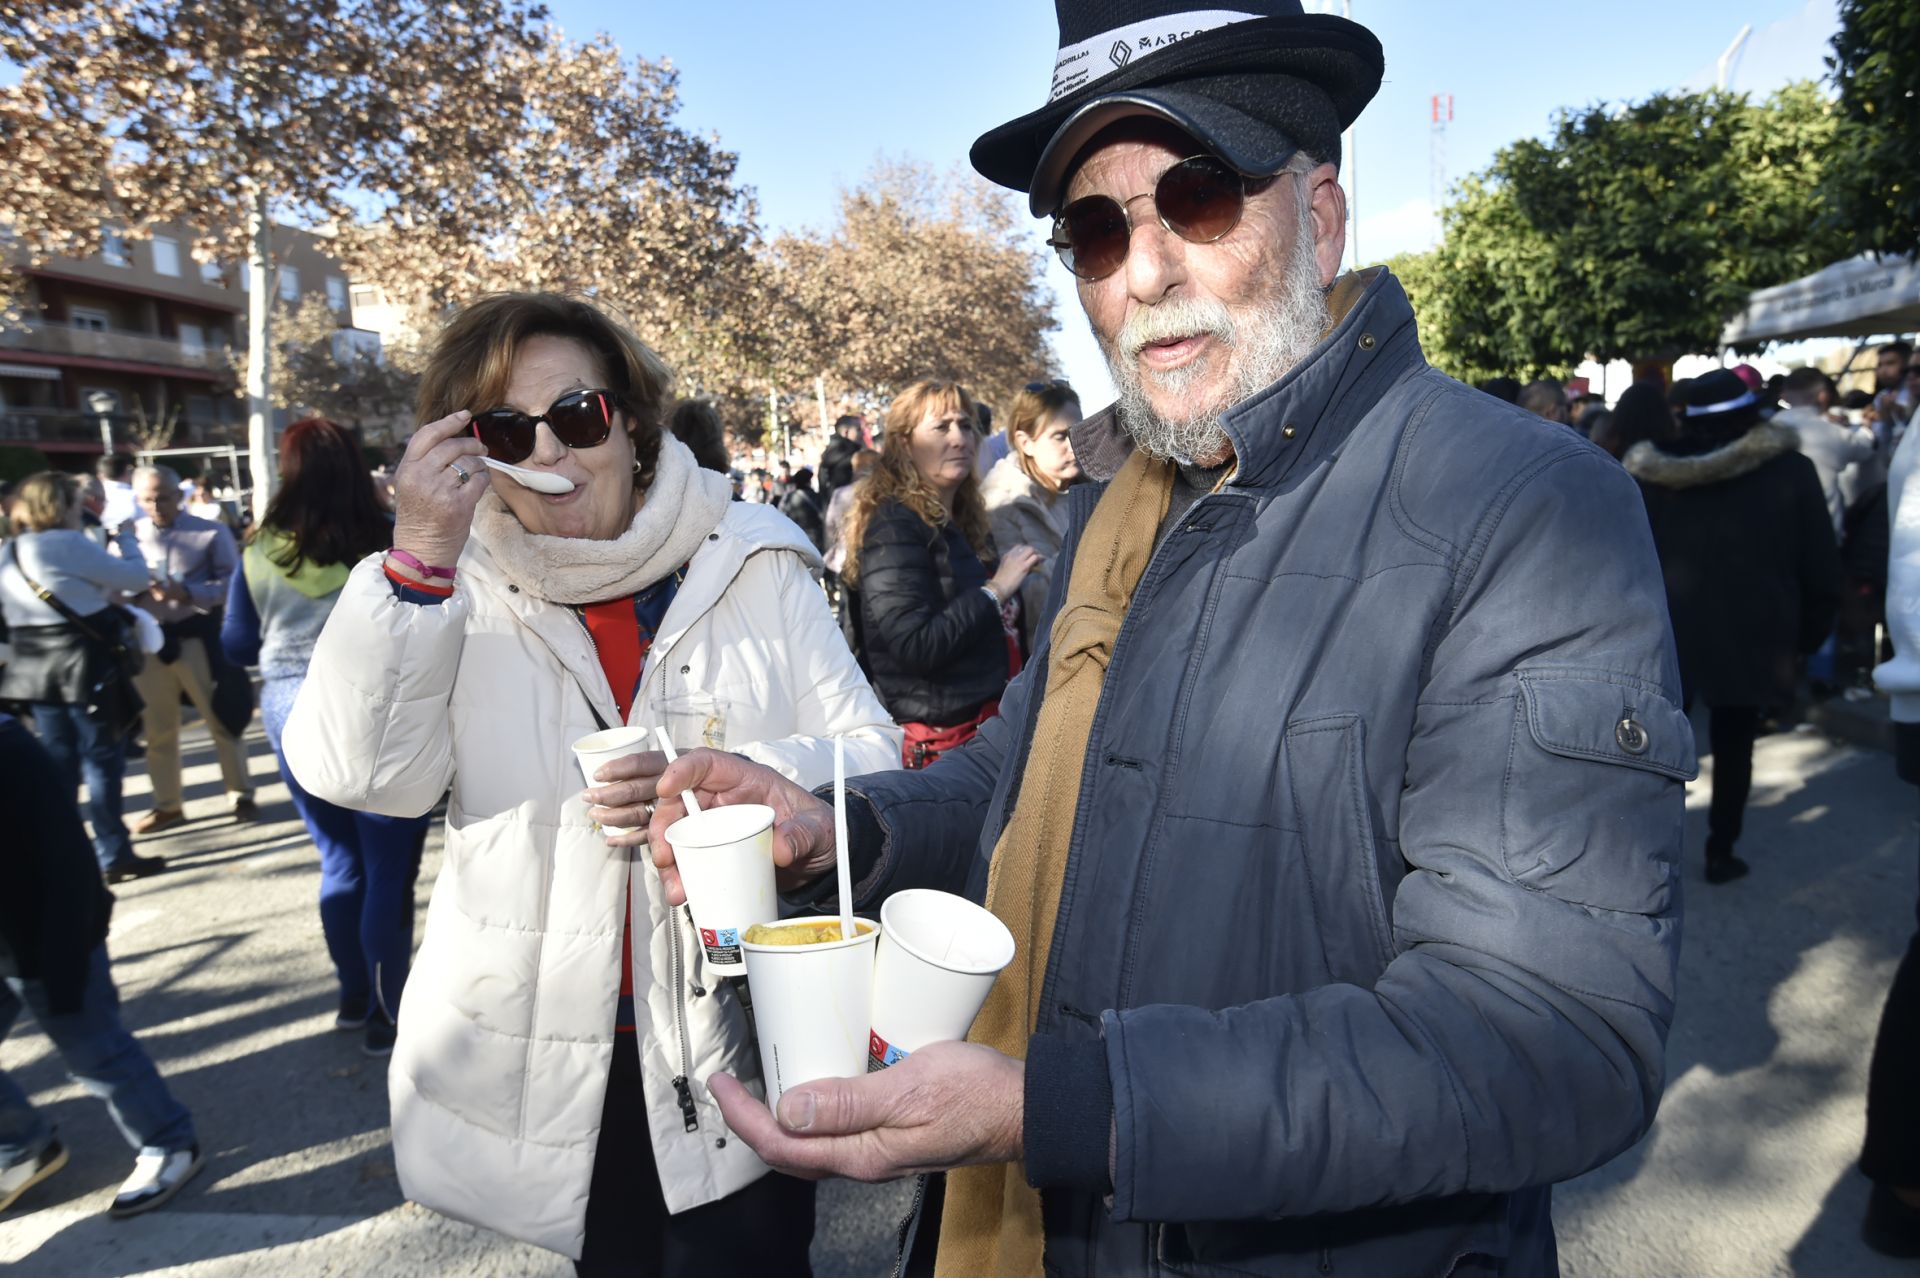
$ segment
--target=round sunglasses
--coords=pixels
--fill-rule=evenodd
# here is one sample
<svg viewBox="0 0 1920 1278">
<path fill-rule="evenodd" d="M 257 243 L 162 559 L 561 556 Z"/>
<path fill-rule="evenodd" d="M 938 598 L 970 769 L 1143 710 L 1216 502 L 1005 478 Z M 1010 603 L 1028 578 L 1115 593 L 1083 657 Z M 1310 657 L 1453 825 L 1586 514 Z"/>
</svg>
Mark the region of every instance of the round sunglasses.
<svg viewBox="0 0 1920 1278">
<path fill-rule="evenodd" d="M 617 395 L 607 389 L 573 391 L 554 401 L 543 415 L 533 416 L 505 406 L 474 415 L 471 429 L 493 459 L 512 465 L 529 457 L 535 446 L 538 423 L 545 422 L 560 442 L 571 449 L 593 448 L 605 442 L 611 433 L 613 412 L 621 406 Z"/>
<path fill-rule="evenodd" d="M 1212 243 L 1224 237 L 1236 227 L 1245 209 L 1246 196 L 1270 185 L 1272 178 L 1248 179 L 1207 154 L 1176 162 L 1159 176 L 1151 193 L 1160 225 L 1191 243 Z M 1068 270 L 1081 280 L 1100 280 L 1120 268 L 1129 252 L 1133 223 L 1129 206 L 1143 195 L 1124 202 L 1105 195 L 1089 195 L 1066 205 L 1055 218 L 1049 243 Z"/>
</svg>

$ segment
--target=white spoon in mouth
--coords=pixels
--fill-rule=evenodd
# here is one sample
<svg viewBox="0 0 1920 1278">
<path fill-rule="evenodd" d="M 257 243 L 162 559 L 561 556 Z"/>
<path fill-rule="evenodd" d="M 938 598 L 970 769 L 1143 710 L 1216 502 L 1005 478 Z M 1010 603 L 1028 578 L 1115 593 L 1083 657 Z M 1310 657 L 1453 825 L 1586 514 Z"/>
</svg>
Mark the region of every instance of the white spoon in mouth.
<svg viewBox="0 0 1920 1278">
<path fill-rule="evenodd" d="M 523 486 L 538 492 L 559 495 L 573 491 L 576 486 L 572 481 L 553 473 L 524 468 L 498 461 L 490 457 L 481 458 L 489 467 L 505 473 Z"/>
</svg>

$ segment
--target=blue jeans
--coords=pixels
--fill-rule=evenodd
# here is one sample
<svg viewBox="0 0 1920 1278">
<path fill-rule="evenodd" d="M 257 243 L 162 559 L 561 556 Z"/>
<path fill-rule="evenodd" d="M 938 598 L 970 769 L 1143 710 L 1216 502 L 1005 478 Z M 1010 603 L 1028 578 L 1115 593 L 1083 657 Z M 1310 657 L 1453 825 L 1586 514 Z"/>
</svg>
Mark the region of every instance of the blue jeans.
<svg viewBox="0 0 1920 1278">
<path fill-rule="evenodd" d="M 143 1153 L 168 1153 L 189 1148 L 197 1142 L 190 1114 L 168 1091 L 150 1058 L 120 1022 L 118 995 L 111 977 L 105 944 L 91 954 L 82 1005 L 75 1013 L 49 1014 L 44 988 L 39 981 L 10 977 L 0 983 L 0 1041 L 4 1040 L 24 1004 L 52 1041 L 72 1077 L 90 1093 L 104 1101 L 114 1121 L 131 1146 Z M 53 1136 L 53 1129 L 24 1093 L 4 1072 L 0 1072 L 0 1166 L 41 1150 Z"/>
<path fill-rule="evenodd" d="M 321 864 L 320 911 L 324 937 L 339 980 L 343 1004 L 364 1004 L 375 997 L 390 1021 L 396 1019 L 413 949 L 414 891 L 430 817 L 395 818 L 347 809 L 314 797 L 298 784 L 281 752 L 281 732 L 302 679 L 274 679 L 263 682 L 261 698 L 262 719 L 291 796 L 316 845 Z"/>
<path fill-rule="evenodd" d="M 82 705 L 37 705 L 33 707 L 33 721 L 41 741 L 65 777 L 70 794 L 76 794 L 84 778 L 87 795 L 85 813 L 92 826 L 94 853 L 103 871 L 134 856 L 130 836 L 123 819 L 122 791 L 126 757 L 124 744 L 90 718 Z"/>
</svg>

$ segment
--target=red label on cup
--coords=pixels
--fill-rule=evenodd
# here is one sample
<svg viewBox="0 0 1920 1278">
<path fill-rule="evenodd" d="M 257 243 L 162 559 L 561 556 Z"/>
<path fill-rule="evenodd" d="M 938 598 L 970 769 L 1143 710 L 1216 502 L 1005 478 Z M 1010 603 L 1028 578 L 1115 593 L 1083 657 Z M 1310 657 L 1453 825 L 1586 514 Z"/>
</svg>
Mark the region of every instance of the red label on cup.
<svg viewBox="0 0 1920 1278">
<path fill-rule="evenodd" d="M 876 1032 L 870 1030 L 869 1041 L 869 1058 L 867 1068 L 868 1073 L 880 1071 L 906 1058 L 910 1053 L 889 1044 Z"/>
</svg>

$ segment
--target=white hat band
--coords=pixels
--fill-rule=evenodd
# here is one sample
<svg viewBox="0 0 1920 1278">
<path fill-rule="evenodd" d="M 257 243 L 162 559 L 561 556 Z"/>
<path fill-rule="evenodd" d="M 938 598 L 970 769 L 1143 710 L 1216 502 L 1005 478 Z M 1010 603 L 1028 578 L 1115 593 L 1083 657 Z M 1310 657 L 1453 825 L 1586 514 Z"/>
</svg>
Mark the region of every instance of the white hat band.
<svg viewBox="0 0 1920 1278">
<path fill-rule="evenodd" d="M 1256 19 L 1262 15 L 1227 10 L 1205 10 L 1156 17 L 1107 31 L 1058 51 L 1049 103 L 1123 69 L 1133 58 L 1161 49 L 1197 34 L 1234 23 Z"/>
</svg>

